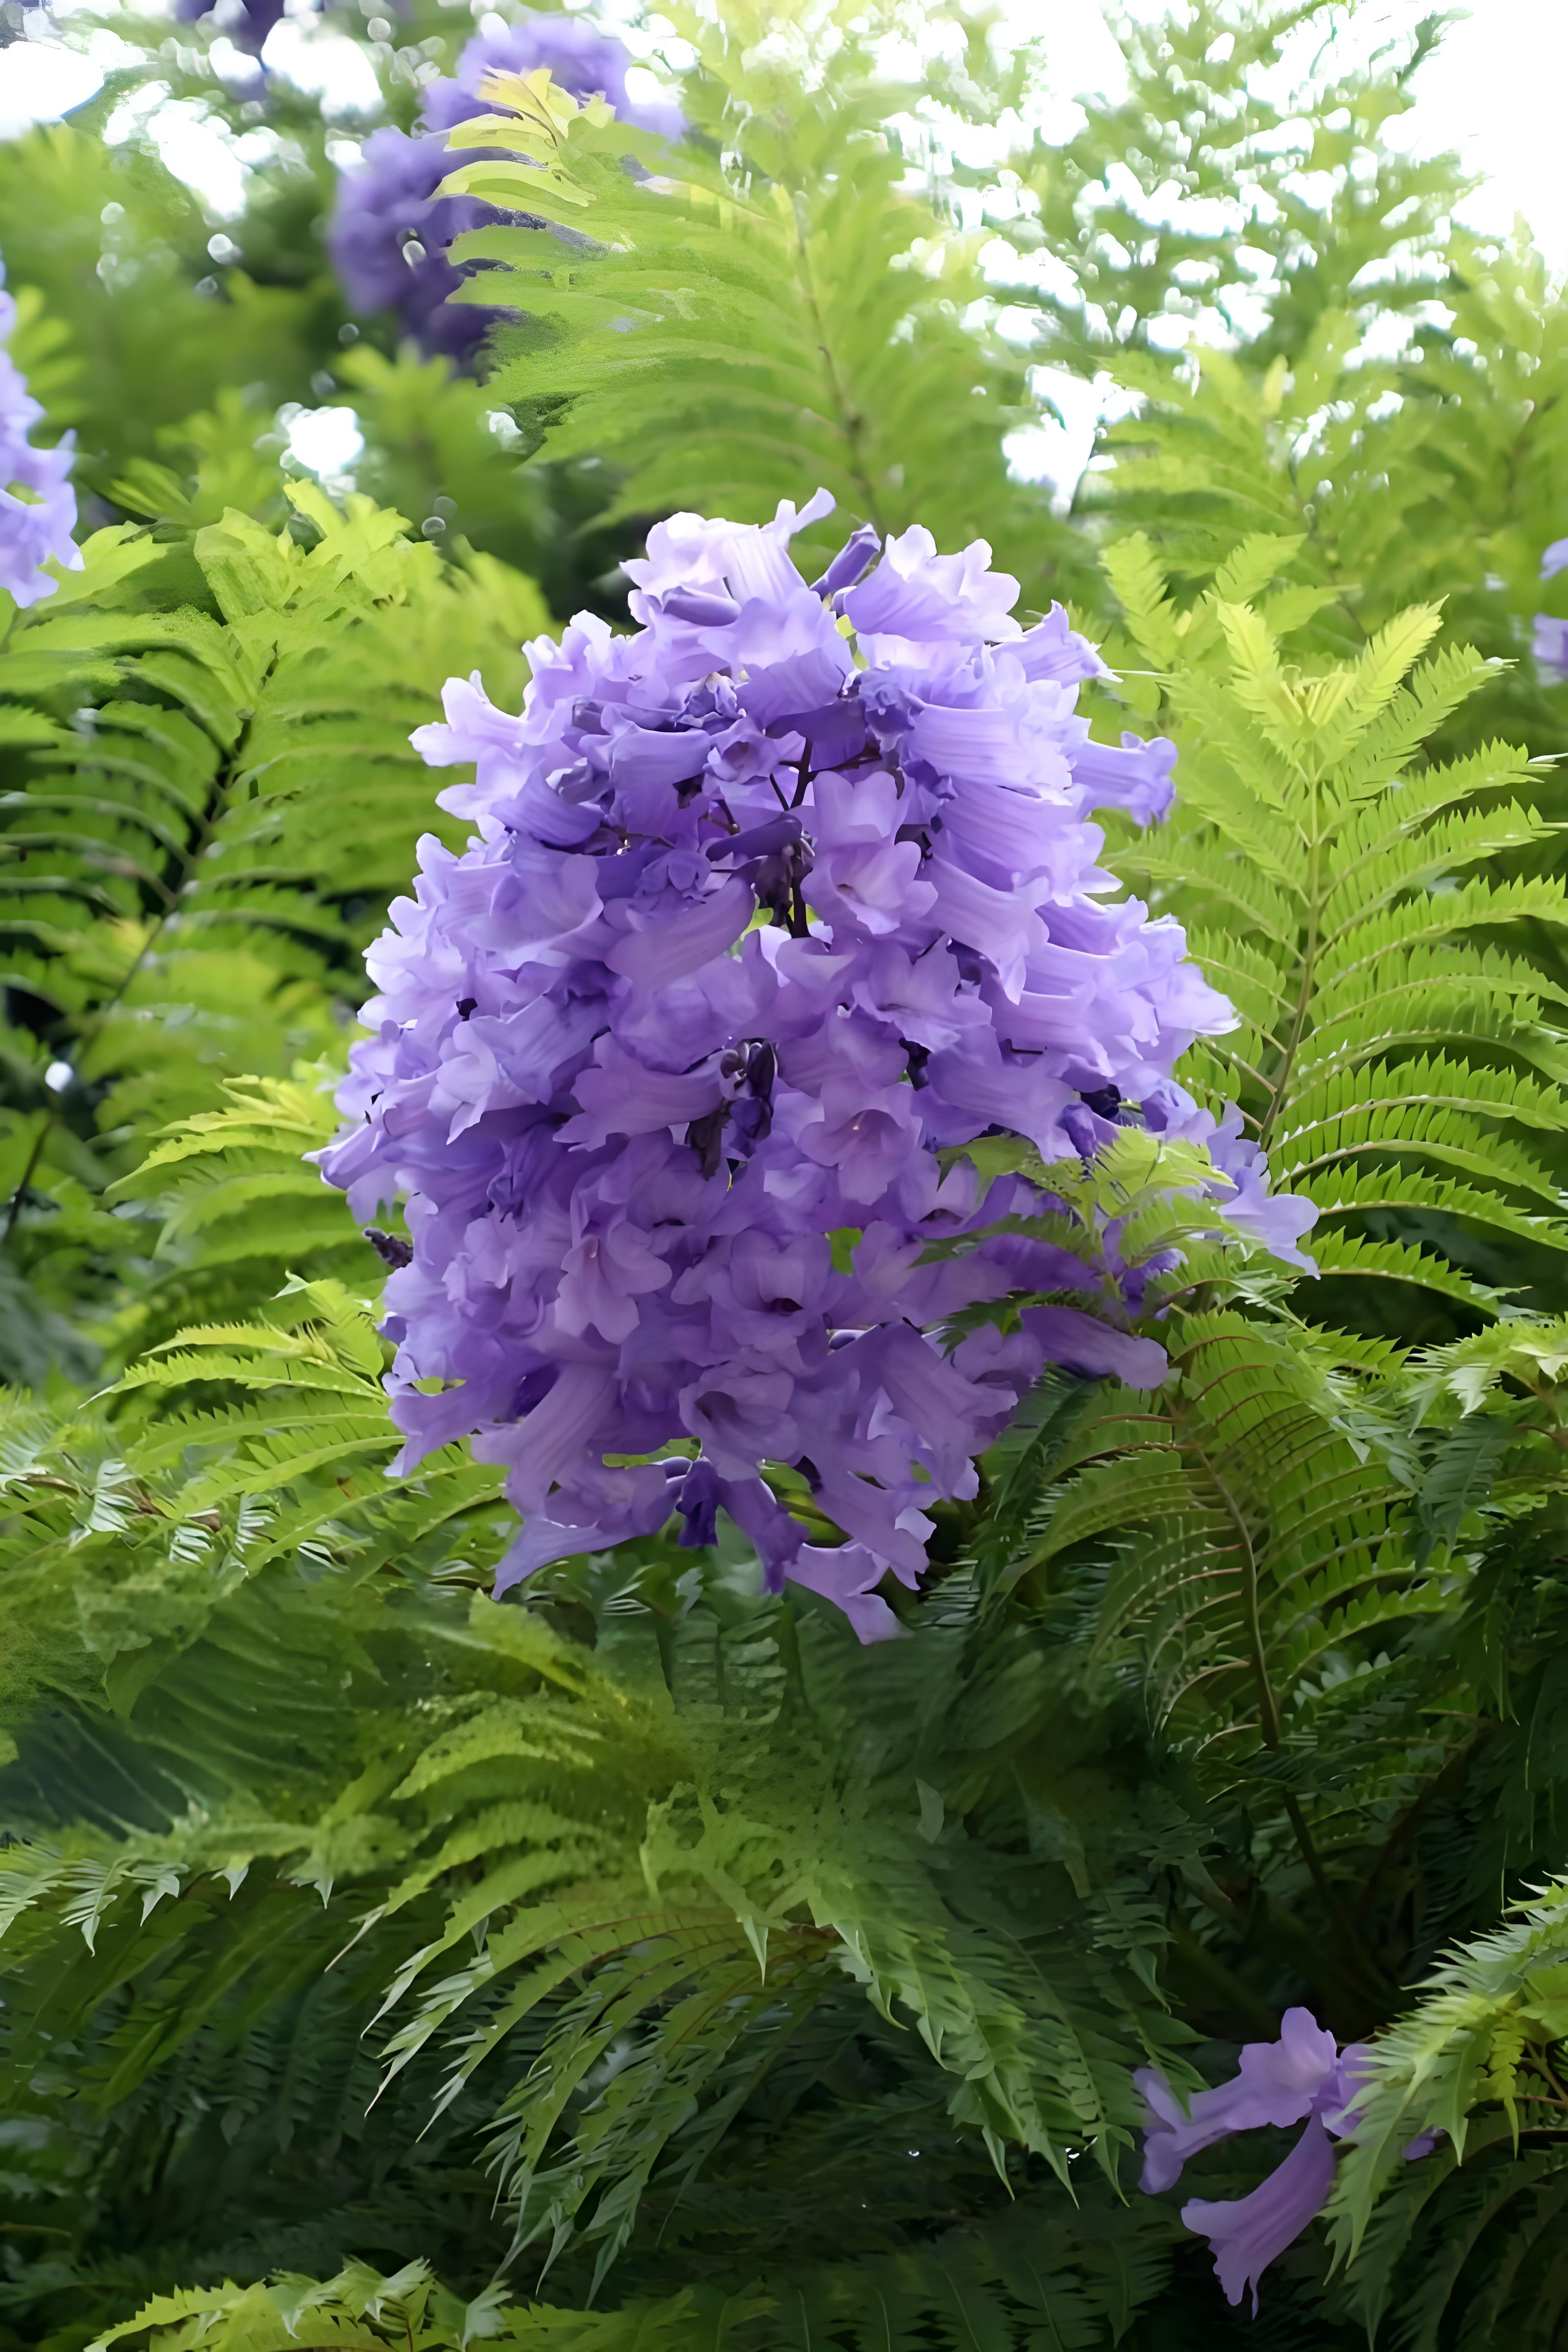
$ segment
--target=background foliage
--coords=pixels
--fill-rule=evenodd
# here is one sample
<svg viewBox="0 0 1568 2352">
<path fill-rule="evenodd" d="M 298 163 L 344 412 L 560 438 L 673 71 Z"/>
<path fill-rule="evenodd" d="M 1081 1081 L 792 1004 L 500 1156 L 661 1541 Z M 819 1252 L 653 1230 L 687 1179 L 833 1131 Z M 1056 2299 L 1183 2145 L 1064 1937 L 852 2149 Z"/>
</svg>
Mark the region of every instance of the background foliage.
<svg viewBox="0 0 1568 2352">
<path fill-rule="evenodd" d="M 219 22 L 116 14 L 110 79 L 70 120 L 0 145 L 0 250 L 23 313 L 14 349 L 58 432 L 76 430 L 87 562 L 0 642 L 1 1675 L 5 1980 L 0 2053 L 0 2326 L 15 2344 L 363 2347 L 1082 2347 L 1563 2345 L 1568 1582 L 1563 1571 L 1565 911 L 1559 840 L 1566 689 L 1530 651 L 1543 547 L 1568 531 L 1567 316 L 1537 254 L 1456 234 L 1457 165 L 1398 155 L 1385 137 L 1440 26 L 1370 55 L 1352 11 L 1302 0 L 1197 0 L 1121 32 L 1128 87 L 1056 145 L 1030 130 L 1051 46 L 1007 47 L 982 13 L 715 0 L 639 28 L 693 127 L 675 154 L 563 110 L 453 164 L 512 211 L 571 220 L 577 246 L 514 222 L 472 233 L 466 253 L 517 305 L 474 375 L 397 347 L 394 320 L 350 318 L 321 239 L 337 173 L 371 122 L 247 67 Z M 645 1543 L 545 1571 L 500 1606 L 486 1592 L 509 1529 L 491 1475 L 457 1452 L 391 1478 L 374 1250 L 310 1169 L 362 988 L 359 957 L 440 815 L 405 740 L 452 673 L 516 707 L 523 640 L 583 605 L 620 614 L 619 557 L 679 503 L 756 520 L 823 480 L 853 517 L 991 540 L 1033 612 L 1063 596 L 1116 665 L 1092 717 L 1178 740 L 1176 818 L 1112 847 L 1126 879 L 1176 913 L 1244 1023 L 1183 1072 L 1205 1100 L 1233 1100 L 1320 1215 L 1317 1280 L 1206 1264 L 1166 1300 L 1177 1380 L 1153 1398 L 1054 1376 L 989 1459 L 980 1503 L 944 1510 L 908 1640 L 865 1652 L 808 1597 L 763 1601 L 745 1556 Z M 1342 2158 L 1331 2214 L 1271 2271 L 1258 2319 L 1228 2310 L 1173 2200 L 1137 2192 L 1135 2064 L 1196 2084 L 1299 2001 L 1377 2053 L 1370 2126 Z M 1067 510 L 1012 466 L 1045 364 L 1131 394 Z M 334 6 L 310 37 L 353 41 L 396 124 L 473 29 L 467 12 L 416 0 L 395 20 Z M 223 219 L 162 160 L 170 125 L 196 118 L 241 160 L 244 203 Z M 351 407 L 363 446 L 319 479 L 295 426 Z M 1205 2158 L 1201 2194 L 1246 2190 L 1277 2156 L 1262 2135 Z"/>
</svg>

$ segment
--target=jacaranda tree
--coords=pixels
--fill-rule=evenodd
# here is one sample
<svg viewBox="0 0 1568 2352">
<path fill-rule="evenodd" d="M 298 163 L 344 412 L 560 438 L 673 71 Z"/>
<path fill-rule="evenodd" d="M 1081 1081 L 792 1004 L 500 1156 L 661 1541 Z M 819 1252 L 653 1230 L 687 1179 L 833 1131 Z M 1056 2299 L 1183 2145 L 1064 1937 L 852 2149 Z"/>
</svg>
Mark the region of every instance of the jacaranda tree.
<svg viewBox="0 0 1568 2352">
<path fill-rule="evenodd" d="M 0 43 L 89 44 L 107 79 L 73 115 L 0 144 L 0 2346 L 197 2352 L 1016 2352 L 1568 2348 L 1568 310 L 1535 251 L 1458 229 L 1458 164 L 1398 135 L 1440 23 L 1384 46 L 1354 0 L 1184 0 L 1120 26 L 1123 85 L 1050 141 L 1053 30 L 879 0 L 696 0 L 610 16 L 184 1 L 176 13 L 0 10 Z M 1068 505 L 1030 463 L 1050 388 L 1080 377 L 1107 421 Z"/>
</svg>

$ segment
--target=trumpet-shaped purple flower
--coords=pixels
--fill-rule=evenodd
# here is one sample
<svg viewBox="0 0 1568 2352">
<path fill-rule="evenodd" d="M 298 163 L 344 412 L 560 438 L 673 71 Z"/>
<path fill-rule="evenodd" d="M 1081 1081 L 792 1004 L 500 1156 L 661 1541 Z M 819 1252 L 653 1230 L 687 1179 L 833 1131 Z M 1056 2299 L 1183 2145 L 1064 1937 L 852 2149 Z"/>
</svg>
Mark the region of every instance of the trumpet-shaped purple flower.
<svg viewBox="0 0 1568 2352">
<path fill-rule="evenodd" d="M 28 436 L 45 414 L 41 404 L 27 392 L 26 382 L 4 347 L 15 325 L 17 306 L 4 289 L 4 268 L 0 266 L 0 585 L 24 608 L 55 593 L 57 583 L 42 567 L 51 558 L 69 569 L 80 569 L 83 559 L 72 538 L 78 509 L 70 478 L 75 436 L 68 433 L 55 447 L 35 447 Z"/>
<path fill-rule="evenodd" d="M 1369 2053 L 1364 2045 L 1350 2044 L 1342 2050 L 1305 2008 L 1288 2010 L 1277 2042 L 1244 2045 L 1234 2078 L 1192 2096 L 1184 2109 L 1160 2072 L 1142 2069 L 1133 2077 L 1148 2115 L 1141 2188 L 1156 2194 L 1174 2185 L 1187 2159 L 1231 2134 L 1268 2126 L 1305 2126 L 1290 2152 L 1255 2190 L 1237 2200 L 1190 2200 L 1181 2210 L 1185 2227 L 1209 2240 L 1220 2282 L 1233 2306 L 1250 2290 L 1255 2314 L 1261 2273 L 1300 2234 L 1327 2201 L 1335 2172 L 1331 2139 L 1353 2137 Z M 1424 2133 L 1404 2150 L 1408 2160 L 1427 2153 L 1435 2136 Z"/>
<path fill-rule="evenodd" d="M 389 127 L 370 134 L 359 163 L 341 179 L 329 236 L 331 255 L 353 306 L 364 312 L 393 309 L 426 355 L 443 353 L 460 362 L 472 359 L 501 311 L 452 299 L 464 276 L 447 257 L 458 236 L 504 217 L 482 199 L 437 193 L 456 163 L 497 151 L 468 151 L 456 160 L 448 151 L 446 135 L 456 125 L 488 111 L 480 91 L 486 76 L 497 70 L 522 74 L 545 66 L 560 86 L 580 100 L 603 94 L 625 121 L 676 137 L 684 125 L 679 109 L 668 103 L 629 101 L 625 79 L 632 60 L 621 44 L 582 18 L 542 13 L 470 40 L 462 51 L 454 79 L 437 79 L 426 89 L 420 129 L 411 135 Z"/>
<path fill-rule="evenodd" d="M 1186 2228 L 1208 2239 L 1218 2279 L 1230 2305 L 1237 2305 L 1249 2290 L 1256 2316 L 1258 2283 L 1264 2270 L 1298 2238 L 1327 2201 L 1336 2168 L 1332 2143 L 1321 2119 L 1312 2112 L 1296 2143 L 1275 2170 L 1248 2195 L 1235 2200 L 1189 2200 L 1181 2210 Z"/>
<path fill-rule="evenodd" d="M 463 1434 L 499 1465 L 524 1524 L 500 1580 L 681 1520 L 687 1542 L 710 1543 L 721 1509 L 753 1544 L 771 1589 L 790 1578 L 835 1600 L 867 1639 L 897 1630 L 878 1582 L 918 1583 L 935 1498 L 973 1495 L 975 1465 L 1046 1363 L 1152 1387 L 1165 1374 L 1163 1351 L 1124 1328 L 1136 1269 L 997 1228 L 1043 1203 L 1021 1177 L 983 1183 L 962 1147 L 995 1129 L 1028 1138 L 1047 1162 L 1090 1154 L 1130 1121 L 1211 1141 L 1228 1193 L 1290 1255 L 1310 1213 L 1263 1192 L 1261 1158 L 1197 1108 L 1170 1074 L 1189 1042 L 1234 1018 L 1187 959 L 1180 928 L 1115 895 L 1090 810 L 1104 800 L 1152 812 L 1169 803 L 1170 745 L 1093 746 L 1074 695 L 1102 666 L 1058 613 L 1026 632 L 983 543 L 944 558 L 918 529 L 878 550 L 863 530 L 814 589 L 792 561 L 791 536 L 832 509 L 826 493 L 758 528 L 682 514 L 655 528 L 632 574 L 634 635 L 586 615 L 528 648 L 533 677 L 519 716 L 495 709 L 477 677 L 447 685 L 445 719 L 415 737 L 430 764 L 475 769 L 439 797 L 475 834 L 459 856 L 427 838 L 416 889 L 366 959 L 378 991 L 340 1102 L 351 1123 L 321 1159 L 362 1217 L 402 1192 L 414 1251 L 386 1288 L 404 1465 Z M 952 1318 L 991 1302 L 996 1313 L 953 1343 Z M 854 650 L 856 612 L 876 623 Z"/>
<path fill-rule="evenodd" d="M 685 125 L 679 110 L 669 102 L 636 103 L 628 96 L 626 74 L 634 62 L 621 42 L 601 31 L 587 16 L 534 11 L 515 23 L 475 37 L 462 49 L 453 79 L 439 79 L 427 85 L 423 104 L 424 121 L 430 129 L 444 131 L 489 110 L 480 91 L 485 79 L 493 72 L 525 73 L 544 66 L 559 86 L 582 100 L 596 94 L 607 100 L 621 119 L 635 121 L 643 127 L 678 137 Z"/>
</svg>

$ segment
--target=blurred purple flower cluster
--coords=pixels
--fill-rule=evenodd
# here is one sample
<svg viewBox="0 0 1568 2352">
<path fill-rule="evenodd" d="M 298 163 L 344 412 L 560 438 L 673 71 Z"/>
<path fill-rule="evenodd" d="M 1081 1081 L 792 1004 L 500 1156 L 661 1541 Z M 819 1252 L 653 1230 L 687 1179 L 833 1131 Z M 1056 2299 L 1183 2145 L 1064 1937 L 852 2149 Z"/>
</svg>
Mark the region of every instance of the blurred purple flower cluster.
<svg viewBox="0 0 1568 2352">
<path fill-rule="evenodd" d="M 221 6 L 218 0 L 176 0 L 176 20 L 190 23 L 216 13 L 221 27 L 237 48 L 258 60 L 269 36 L 285 14 L 285 0 L 227 0 Z M 264 86 L 258 77 L 257 87 Z"/>
<path fill-rule="evenodd" d="M 602 94 L 623 119 L 644 128 L 679 136 L 683 120 L 673 104 L 635 105 L 627 98 L 626 76 L 632 60 L 623 46 L 581 16 L 542 13 L 470 40 L 460 56 L 455 79 L 437 79 L 426 89 L 420 129 L 412 135 L 389 127 L 374 132 L 364 143 L 362 162 L 341 179 L 329 239 L 332 259 L 352 304 L 363 313 L 394 308 L 426 355 L 441 353 L 464 362 L 477 352 L 500 312 L 451 299 L 463 276 L 447 257 L 457 236 L 502 217 L 494 207 L 476 196 L 438 196 L 439 183 L 461 162 L 492 151 L 467 151 L 458 159 L 447 151 L 447 132 L 489 110 L 479 92 L 487 74 L 548 68 L 557 84 L 580 101 Z"/>
<path fill-rule="evenodd" d="M 5 347 L 17 319 L 15 299 L 4 290 L 4 268 L 0 266 L 0 585 L 24 608 L 55 593 L 57 583 L 41 566 L 51 558 L 69 569 L 80 569 L 83 559 L 72 538 L 78 507 L 70 479 L 75 436 L 68 434 L 56 447 L 35 447 L 28 436 L 45 415 Z"/>
<path fill-rule="evenodd" d="M 1531 649 L 1538 668 L 1552 684 L 1562 683 L 1568 676 L 1568 621 L 1545 614 L 1534 615 L 1534 634 Z M 1540 562 L 1540 579 L 1543 584 L 1568 568 L 1568 540 L 1559 540 L 1546 548 Z"/>
<path fill-rule="evenodd" d="M 1305 2124 L 1300 2138 L 1275 2170 L 1251 2193 L 1235 2200 L 1191 2200 L 1181 2209 L 1184 2225 L 1209 2241 L 1220 2283 L 1233 2306 L 1250 2290 L 1255 2315 L 1261 2273 L 1303 2231 L 1327 2201 L 1336 2170 L 1331 2139 L 1353 2137 L 1371 2069 L 1366 2045 L 1348 2044 L 1343 2051 L 1305 2008 L 1286 2011 L 1278 2042 L 1244 2045 L 1234 2078 L 1194 2095 L 1184 2111 L 1162 2073 L 1145 2068 L 1133 2077 L 1149 2115 L 1141 2187 L 1150 2194 L 1173 2187 L 1187 2159 L 1234 2133 Z M 1436 2135 L 1424 2132 L 1403 2150 L 1407 2161 L 1429 2153 Z"/>
<path fill-rule="evenodd" d="M 404 1192 L 414 1256 L 388 1283 L 393 1401 L 408 1462 L 471 1432 L 526 1521 L 501 1579 L 658 1528 L 677 1510 L 691 1543 L 710 1542 L 721 1507 L 754 1545 L 773 1590 L 787 1577 L 831 1595 L 868 1639 L 896 1630 L 874 1588 L 887 1571 L 913 1587 L 923 1570 L 931 1500 L 975 1493 L 975 1465 L 1046 1363 L 1155 1386 L 1163 1351 L 1085 1309 L 1122 1313 L 1117 1270 L 996 1223 L 1042 1202 L 1016 1175 L 983 1186 L 970 1160 L 938 1154 L 997 1131 L 1028 1139 L 1046 1162 L 1091 1155 L 1130 1121 L 1210 1146 L 1227 1218 L 1291 1256 L 1310 1209 L 1265 1193 L 1262 1159 L 1173 1083 L 1171 1066 L 1195 1035 L 1229 1027 L 1233 1013 L 1187 959 L 1180 926 L 1110 892 L 1095 806 L 1158 820 L 1171 802 L 1171 744 L 1090 742 L 1075 695 L 1104 666 L 1058 609 L 1027 631 L 1010 614 L 1018 583 L 990 572 L 985 543 L 943 557 L 920 527 L 887 542 L 860 529 L 811 587 L 791 560 L 791 535 L 832 510 L 826 492 L 761 528 L 680 514 L 651 531 L 624 637 L 590 615 L 527 648 L 533 673 L 521 718 L 493 709 L 477 678 L 448 684 L 445 721 L 414 738 L 432 765 L 475 761 L 478 780 L 439 796 L 478 833 L 460 856 L 426 839 L 417 889 L 367 959 L 379 991 L 339 1104 L 353 1121 L 321 1160 L 361 1216 Z M 943 1348 L 950 1318 L 1001 1299 L 1009 1308 Z M 815 1545 L 775 1486 L 847 1538 Z"/>
</svg>

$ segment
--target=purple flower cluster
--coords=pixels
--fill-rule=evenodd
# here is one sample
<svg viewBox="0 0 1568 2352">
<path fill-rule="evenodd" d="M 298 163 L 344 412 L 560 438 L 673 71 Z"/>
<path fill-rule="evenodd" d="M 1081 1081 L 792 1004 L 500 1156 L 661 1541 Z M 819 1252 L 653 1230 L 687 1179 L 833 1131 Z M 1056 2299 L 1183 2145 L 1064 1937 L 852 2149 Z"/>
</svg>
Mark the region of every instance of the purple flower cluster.
<svg viewBox="0 0 1568 2352">
<path fill-rule="evenodd" d="M 647 560 L 632 562 L 634 635 L 586 615 L 527 648 L 533 673 L 521 718 L 493 709 L 477 677 L 447 685 L 445 720 L 414 738 L 432 765 L 474 761 L 478 779 L 439 795 L 477 834 L 460 856 L 426 838 L 416 891 L 366 960 L 379 992 L 339 1103 L 353 1122 L 321 1158 L 361 1216 L 404 1192 L 414 1255 L 388 1282 L 393 1402 L 408 1463 L 469 1433 L 526 1520 L 500 1579 L 658 1528 L 679 1511 L 689 1543 L 710 1542 L 722 1507 L 755 1547 L 773 1590 L 787 1577 L 832 1596 L 868 1639 L 897 1629 L 873 1589 L 887 1571 L 913 1587 L 924 1568 L 929 1502 L 976 1492 L 975 1464 L 1047 1362 L 1152 1387 L 1165 1371 L 1162 1349 L 1087 1312 L 1121 1309 L 1115 1281 L 1001 1218 L 1039 1212 L 1042 1195 L 1014 1175 L 984 1186 L 958 1148 L 994 1132 L 1027 1139 L 1047 1163 L 1091 1155 L 1130 1121 L 1209 1145 L 1226 1217 L 1291 1255 L 1310 1209 L 1265 1193 L 1262 1159 L 1173 1083 L 1171 1066 L 1196 1034 L 1229 1027 L 1233 1013 L 1187 959 L 1180 926 L 1112 893 L 1092 807 L 1158 820 L 1171 802 L 1171 744 L 1091 742 L 1075 693 L 1103 665 L 1058 609 L 1026 631 L 984 541 L 945 557 L 921 527 L 886 543 L 862 528 L 810 587 L 790 557 L 791 535 L 832 509 L 825 492 L 760 528 L 679 514 L 649 533 Z M 950 1346 L 954 1315 L 1006 1300 Z"/>
<path fill-rule="evenodd" d="M 77 520 L 77 503 L 70 478 L 75 436 L 68 434 L 54 448 L 35 447 L 28 436 L 46 412 L 28 392 L 26 381 L 5 348 L 17 317 L 15 299 L 4 290 L 4 268 L 0 266 L 0 585 L 24 608 L 55 593 L 58 583 L 41 567 L 51 558 L 69 569 L 81 569 L 83 558 L 71 535 Z"/>
<path fill-rule="evenodd" d="M 437 79 L 425 91 L 420 130 L 412 134 L 390 128 L 374 132 L 364 143 L 362 162 L 341 179 L 328 241 L 334 263 L 353 306 L 365 313 L 393 308 L 426 355 L 442 353 L 462 362 L 474 355 L 500 312 L 451 299 L 463 277 L 447 257 L 455 237 L 502 216 L 482 199 L 437 194 L 457 160 L 470 161 L 486 151 L 468 151 L 456 160 L 447 150 L 447 132 L 488 110 L 480 88 L 491 72 L 526 73 L 544 66 L 562 88 L 582 101 L 595 94 L 607 98 L 622 120 L 674 136 L 684 127 L 678 109 L 669 105 L 634 106 L 627 99 L 625 75 L 632 60 L 621 44 L 582 17 L 541 14 L 470 40 L 460 56 L 455 79 Z"/>
<path fill-rule="evenodd" d="M 1244 2045 L 1235 2077 L 1193 2096 L 1184 2111 L 1162 2073 L 1145 2068 L 1133 2077 L 1149 2113 L 1141 2188 L 1156 2194 L 1173 2186 L 1188 2158 L 1234 2133 L 1305 2124 L 1300 2138 L 1276 2169 L 1250 2194 L 1235 2200 L 1189 2200 L 1181 2210 L 1186 2227 L 1209 2240 L 1220 2282 L 1233 2306 L 1250 2289 L 1255 2315 L 1261 2273 L 1302 2231 L 1327 2201 L 1336 2168 L 1331 2139 L 1352 2137 L 1357 2126 L 1356 2099 L 1364 2094 L 1369 2054 L 1364 2045 L 1350 2044 L 1343 2051 L 1305 2008 L 1287 2011 L 1278 2042 Z M 1403 2153 L 1412 2160 L 1428 2152 L 1436 2136 L 1427 2133 L 1412 2141 Z"/>
</svg>

